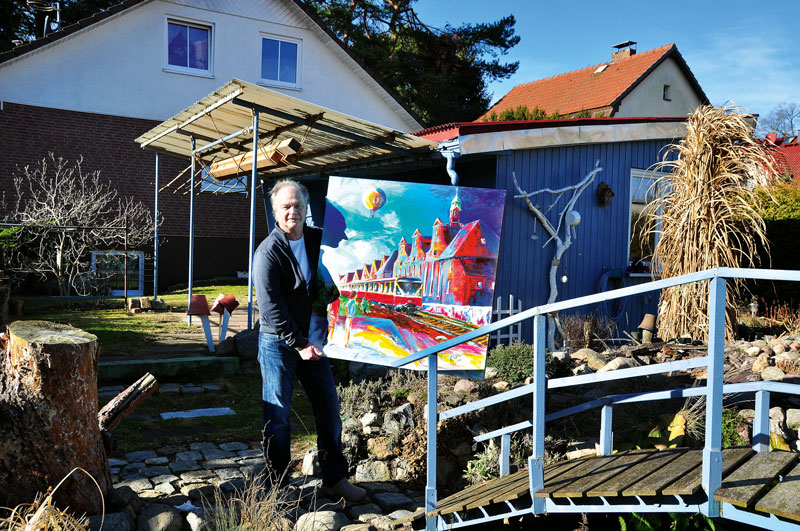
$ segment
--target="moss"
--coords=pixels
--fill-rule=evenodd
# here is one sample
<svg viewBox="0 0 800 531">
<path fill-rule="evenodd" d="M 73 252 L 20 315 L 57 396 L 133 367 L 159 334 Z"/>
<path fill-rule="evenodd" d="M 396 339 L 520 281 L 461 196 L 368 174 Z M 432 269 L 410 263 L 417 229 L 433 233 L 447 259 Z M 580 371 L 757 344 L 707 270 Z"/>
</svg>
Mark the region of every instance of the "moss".
<svg viewBox="0 0 800 531">
<path fill-rule="evenodd" d="M 23 340 L 28 343 L 51 344 L 81 344 L 97 341 L 97 337 L 94 335 L 69 325 L 45 321 L 16 321 L 9 325 L 9 329 L 10 335 Z"/>
</svg>

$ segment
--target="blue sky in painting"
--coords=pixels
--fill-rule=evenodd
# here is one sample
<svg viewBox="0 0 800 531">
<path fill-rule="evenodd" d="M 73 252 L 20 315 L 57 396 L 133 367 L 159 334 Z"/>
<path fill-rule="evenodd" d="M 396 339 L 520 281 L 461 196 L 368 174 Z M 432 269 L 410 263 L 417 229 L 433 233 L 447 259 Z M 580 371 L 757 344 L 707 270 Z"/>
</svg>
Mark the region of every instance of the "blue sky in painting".
<svg viewBox="0 0 800 531">
<path fill-rule="evenodd" d="M 404 235 L 409 242 L 413 233 L 418 227 L 424 236 L 430 236 L 433 224 L 437 217 L 447 224 L 451 202 L 456 190 L 451 186 L 408 183 L 335 177 L 330 177 L 327 196 L 329 203 L 326 213 L 324 226 L 327 236 L 333 233 L 331 225 L 337 214 L 330 207 L 334 207 L 344 218 L 346 226 L 343 230 L 348 239 L 339 242 L 335 249 L 325 248 L 323 262 L 332 274 L 340 274 L 359 269 L 367 262 L 381 258 L 396 249 L 400 240 Z M 462 203 L 461 223 L 465 224 L 480 219 L 484 226 L 500 235 L 505 191 L 458 187 L 458 193 Z M 372 215 L 361 199 L 365 191 L 376 187 L 382 189 L 386 195 L 386 203 Z M 324 238 L 323 244 L 332 244 L 329 238 Z"/>
</svg>

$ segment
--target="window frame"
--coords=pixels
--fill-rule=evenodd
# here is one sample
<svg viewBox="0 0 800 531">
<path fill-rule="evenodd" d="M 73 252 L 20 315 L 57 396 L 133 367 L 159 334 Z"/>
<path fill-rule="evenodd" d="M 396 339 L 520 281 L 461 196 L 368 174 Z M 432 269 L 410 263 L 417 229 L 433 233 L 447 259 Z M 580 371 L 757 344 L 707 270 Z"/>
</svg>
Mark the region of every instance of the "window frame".
<svg viewBox="0 0 800 531">
<path fill-rule="evenodd" d="M 631 167 L 629 173 L 629 190 L 628 211 L 627 220 L 628 218 L 627 252 L 626 250 L 627 258 L 626 263 L 631 264 L 631 247 L 633 235 L 633 224 L 634 188 L 634 178 L 645 179 L 649 179 L 651 183 L 646 192 L 644 206 L 648 205 L 654 199 L 647 200 L 650 193 L 650 188 L 655 181 L 670 174 L 669 172 L 662 172 L 653 170 Z M 654 266 L 651 261 L 651 273 L 629 273 L 629 276 L 645 276 L 649 277 L 652 273 L 660 277 L 660 271 L 655 271 Z M 656 226 L 654 249 L 660 239 L 660 226 Z"/>
<path fill-rule="evenodd" d="M 259 32 L 259 46 L 260 52 L 259 59 L 259 85 L 298 90 L 302 89 L 302 80 L 301 71 L 302 73 L 303 42 L 301 38 L 292 37 L 264 32 Z M 284 42 L 297 45 L 296 60 L 295 82 L 293 83 L 270 79 L 262 77 L 264 57 L 263 52 L 263 39 L 269 39 L 277 41 L 280 43 Z M 280 50 L 277 55 L 280 61 Z M 278 69 L 280 77 L 280 64 Z"/>
<path fill-rule="evenodd" d="M 168 15 L 165 17 L 164 32 L 165 37 L 163 50 L 164 56 L 164 65 L 163 70 L 166 72 L 197 76 L 201 77 L 214 78 L 214 63 L 215 25 L 211 22 L 189 19 L 182 17 Z M 188 28 L 192 27 L 202 29 L 208 30 L 209 37 L 208 41 L 208 69 L 203 69 L 173 65 L 169 63 L 169 28 L 170 24 L 182 25 Z"/>
<path fill-rule="evenodd" d="M 126 255 L 139 257 L 139 273 L 138 275 L 139 289 L 135 290 L 128 289 L 127 294 L 128 297 L 140 297 L 144 296 L 144 261 L 145 256 L 143 251 L 132 251 L 128 250 Z M 91 251 L 91 270 L 96 272 L 96 260 L 99 255 L 125 255 L 124 251 L 95 250 L 97 251 Z M 126 294 L 124 288 L 119 290 L 110 290 L 110 294 L 113 296 L 123 296 Z"/>
<path fill-rule="evenodd" d="M 663 85 L 662 94 L 662 99 L 665 101 L 671 101 L 671 93 L 670 95 L 671 88 L 670 84 L 665 84 Z"/>
</svg>

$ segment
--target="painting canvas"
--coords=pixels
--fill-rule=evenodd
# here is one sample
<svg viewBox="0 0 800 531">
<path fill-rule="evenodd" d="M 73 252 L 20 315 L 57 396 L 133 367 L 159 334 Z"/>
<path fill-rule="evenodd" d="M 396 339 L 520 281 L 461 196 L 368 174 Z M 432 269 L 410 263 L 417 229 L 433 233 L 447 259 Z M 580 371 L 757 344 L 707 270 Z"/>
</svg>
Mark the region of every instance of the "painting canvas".
<svg viewBox="0 0 800 531">
<path fill-rule="evenodd" d="M 333 301 L 328 310 L 327 342 L 323 350 L 328 357 L 384 365 L 490 323 L 506 191 L 498 190 L 335 177 L 330 177 L 324 223 L 323 242 L 319 269 Z M 483 337 L 439 353 L 439 370 L 479 378 L 485 367 L 488 338 Z M 427 369 L 427 360 L 405 366 L 411 369 Z"/>
</svg>

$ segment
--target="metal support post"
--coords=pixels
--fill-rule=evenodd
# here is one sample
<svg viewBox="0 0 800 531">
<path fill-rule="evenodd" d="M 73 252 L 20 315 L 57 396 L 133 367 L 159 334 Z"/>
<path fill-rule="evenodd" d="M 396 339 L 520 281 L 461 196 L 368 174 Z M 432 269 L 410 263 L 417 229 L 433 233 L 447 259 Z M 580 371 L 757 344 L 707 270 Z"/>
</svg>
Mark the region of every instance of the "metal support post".
<svg viewBox="0 0 800 531">
<path fill-rule="evenodd" d="M 259 110 L 253 109 L 253 148 L 251 177 L 250 188 L 250 217 L 249 240 L 249 254 L 248 277 L 247 289 L 248 293 L 248 329 L 253 329 L 253 263 L 255 248 L 255 211 L 258 169 L 257 166 L 258 142 L 259 124 Z"/>
<path fill-rule="evenodd" d="M 542 514 L 545 510 L 545 499 L 533 497 L 534 494 L 543 488 L 544 447 L 545 431 L 545 401 L 546 379 L 545 361 L 546 355 L 545 345 L 546 337 L 546 317 L 540 314 L 536 314 L 533 322 L 534 334 L 534 372 L 533 376 L 535 388 L 533 394 L 533 433 L 532 454 L 529 460 L 529 476 L 530 492 L 533 499 L 533 514 Z"/>
<path fill-rule="evenodd" d="M 499 474 L 501 477 L 510 474 L 510 434 L 506 433 L 501 436 L 501 446 L 499 462 Z"/>
<path fill-rule="evenodd" d="M 438 410 L 437 404 L 438 376 L 438 354 L 430 354 L 428 358 L 428 399 L 427 410 L 428 414 L 427 423 L 427 476 L 425 496 L 425 510 L 426 514 L 436 509 L 437 497 L 436 481 L 437 477 L 437 432 Z M 426 531 L 436 531 L 437 517 L 426 517 Z"/>
<path fill-rule="evenodd" d="M 724 357 L 726 290 L 726 279 L 714 276 L 709 282 L 709 328 L 708 351 L 708 368 L 707 381 L 705 446 L 703 452 L 702 475 L 702 486 L 708 497 L 708 517 L 719 517 L 719 502 L 714 501 L 713 495 L 721 485 L 722 463 L 721 445 L 722 441 L 722 412 Z"/>
<path fill-rule="evenodd" d="M 602 406 L 601 413 L 601 427 L 600 450 L 600 455 L 610 455 L 613 451 L 613 431 L 612 427 L 613 419 L 613 406 L 610 404 L 606 404 Z"/>
<path fill-rule="evenodd" d="M 769 453 L 770 425 L 769 411 L 770 407 L 770 392 L 761 390 L 755 393 L 755 415 L 753 423 L 753 449 L 759 453 Z"/>
<path fill-rule="evenodd" d="M 194 189 L 195 167 L 195 152 L 196 140 L 192 136 L 191 141 L 192 152 L 191 153 L 190 180 L 189 194 L 190 198 L 189 211 L 189 253 L 188 276 L 188 289 L 187 308 L 191 306 L 191 302 L 193 287 L 193 267 L 194 245 Z M 190 314 L 187 318 L 190 326 L 192 322 L 192 317 Z"/>
<path fill-rule="evenodd" d="M 155 153 L 155 167 L 154 212 L 154 275 L 153 298 L 154 300 L 158 298 L 158 248 L 159 244 L 158 233 L 159 207 L 158 197 L 159 191 L 159 154 Z"/>
</svg>

